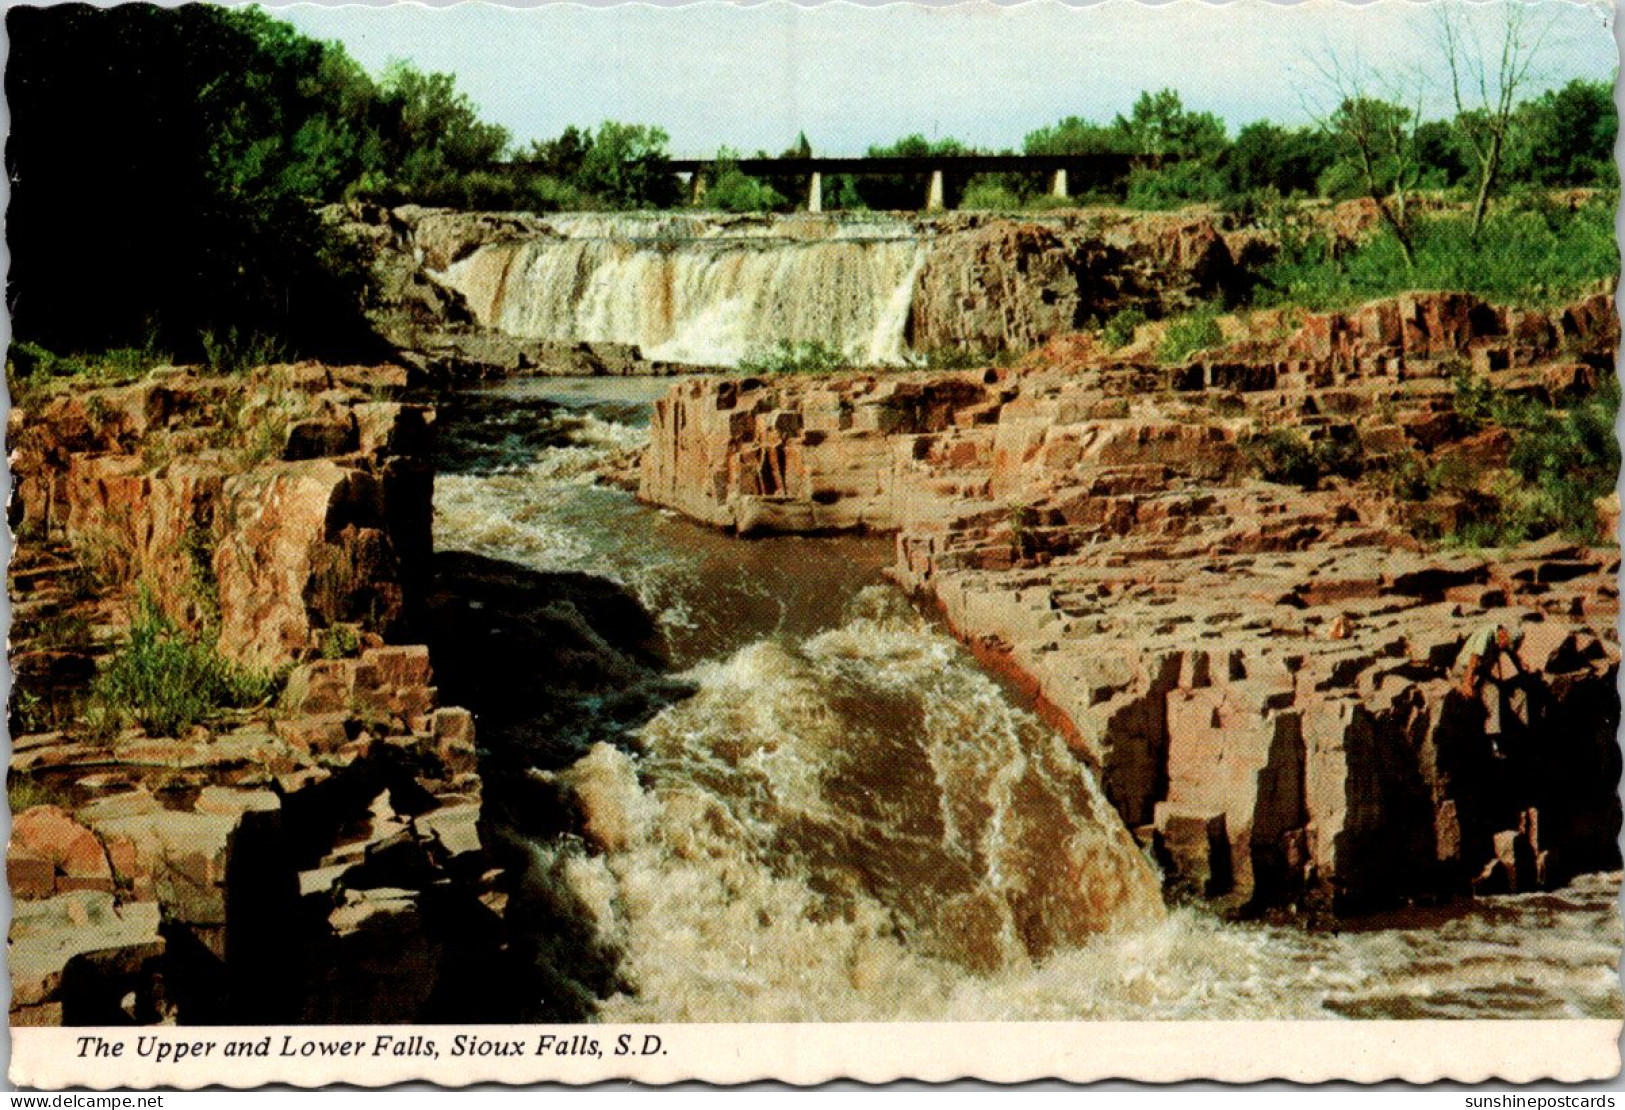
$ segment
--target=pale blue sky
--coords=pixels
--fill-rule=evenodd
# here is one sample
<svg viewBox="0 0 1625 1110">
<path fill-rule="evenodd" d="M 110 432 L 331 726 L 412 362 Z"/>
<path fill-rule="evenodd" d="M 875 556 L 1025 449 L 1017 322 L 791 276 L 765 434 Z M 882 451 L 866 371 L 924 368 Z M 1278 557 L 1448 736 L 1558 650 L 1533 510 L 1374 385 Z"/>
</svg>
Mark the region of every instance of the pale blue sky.
<svg viewBox="0 0 1625 1110">
<path fill-rule="evenodd" d="M 265 5 L 312 36 L 339 40 L 371 72 L 400 57 L 426 69 L 452 72 L 486 117 L 507 127 L 520 142 L 557 135 L 567 124 L 594 125 L 605 119 L 657 124 L 669 132 L 674 154 L 709 155 L 719 146 L 778 151 L 805 130 L 819 154 L 851 154 L 915 131 L 994 148 L 1018 147 L 1024 134 L 1072 114 L 1105 121 L 1129 108 L 1140 89 L 1174 86 L 1190 107 L 1218 112 L 1233 128 L 1257 118 L 1306 123 L 1314 100 L 1326 98 L 1311 58 L 1334 54 L 1389 73 L 1424 73 L 1431 80 L 1429 114 L 1443 114 L 1449 91 L 1434 28 L 1438 1 L 1388 0 L 1358 7 L 1335 0 L 1313 0 L 1290 6 L 1240 0 L 1221 6 L 1190 0 L 1154 5 L 1112 0 L 1081 8 L 1034 0 L 1020 5 L 886 6 L 699 3 L 680 6 L 546 4 L 525 8 L 474 2 L 435 8 L 416 4 L 338 7 Z M 1545 30 L 1535 89 L 1580 76 L 1612 80 L 1617 60 L 1610 5 L 1541 0 L 1532 19 Z M 1492 39 L 1503 16 L 1497 4 L 1457 4 Z"/>
</svg>

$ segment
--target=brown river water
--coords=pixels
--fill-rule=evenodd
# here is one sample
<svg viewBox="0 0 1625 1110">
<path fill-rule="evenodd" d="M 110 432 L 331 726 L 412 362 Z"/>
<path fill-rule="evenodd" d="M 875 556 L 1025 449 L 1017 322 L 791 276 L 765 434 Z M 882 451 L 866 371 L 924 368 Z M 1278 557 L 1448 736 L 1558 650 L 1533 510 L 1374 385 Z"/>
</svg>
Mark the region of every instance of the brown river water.
<svg viewBox="0 0 1625 1110">
<path fill-rule="evenodd" d="M 1617 875 L 1584 876 L 1566 889 L 1386 915 L 1331 931 L 1224 921 L 1197 907 L 1164 908 L 1156 869 L 1128 836 L 1085 767 L 939 627 L 883 581 L 892 543 L 877 537 L 736 539 L 694 525 L 594 480 L 601 461 L 643 443 L 650 405 L 670 382 L 645 379 L 544 379 L 493 387 L 480 439 L 481 466 L 443 470 L 436 484 L 436 549 L 471 551 L 545 571 L 582 571 L 620 581 L 657 617 L 673 664 L 694 690 L 615 743 L 593 745 L 564 777 L 603 819 L 605 851 L 570 837 L 533 845 L 539 871 L 568 889 L 600 942 L 617 953 L 624 988 L 597 1005 L 603 1021 L 1401 1018 L 1622 1017 L 1618 965 L 1622 940 Z"/>
</svg>

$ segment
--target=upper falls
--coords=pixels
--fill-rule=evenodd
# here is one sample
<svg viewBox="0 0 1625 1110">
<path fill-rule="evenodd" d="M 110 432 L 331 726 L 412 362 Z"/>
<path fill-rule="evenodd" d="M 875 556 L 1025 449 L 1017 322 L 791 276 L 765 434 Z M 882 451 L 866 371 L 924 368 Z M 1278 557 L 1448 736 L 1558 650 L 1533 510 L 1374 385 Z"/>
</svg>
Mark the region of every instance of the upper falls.
<svg viewBox="0 0 1625 1110">
<path fill-rule="evenodd" d="M 905 361 L 909 312 L 915 283 L 925 255 L 923 241 L 907 221 L 778 220 L 740 225 L 687 216 L 568 216 L 549 221 L 557 235 L 484 245 L 435 276 L 464 296 L 479 323 L 517 337 L 557 341 L 611 342 L 637 345 L 646 358 L 700 364 L 730 364 L 779 342 L 816 342 L 870 364 Z"/>
</svg>

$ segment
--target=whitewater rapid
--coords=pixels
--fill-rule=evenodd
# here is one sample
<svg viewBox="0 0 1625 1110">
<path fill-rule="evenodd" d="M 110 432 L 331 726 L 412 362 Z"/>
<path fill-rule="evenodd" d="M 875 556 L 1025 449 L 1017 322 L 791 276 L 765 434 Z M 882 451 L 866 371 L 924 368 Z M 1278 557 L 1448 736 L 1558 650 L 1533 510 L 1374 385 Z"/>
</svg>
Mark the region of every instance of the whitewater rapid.
<svg viewBox="0 0 1625 1110">
<path fill-rule="evenodd" d="M 478 427 L 444 430 L 477 465 L 452 466 L 436 480 L 436 548 L 475 550 L 543 571 L 582 570 L 626 583 L 658 617 L 689 695 L 562 770 L 537 771 L 579 802 L 582 835 L 532 842 L 529 882 L 579 914 L 598 949 L 614 954 L 618 987 L 594 1003 L 601 1021 L 681 1021 L 1620 1017 L 1618 875 L 1587 876 L 1565 889 L 1402 913 L 1335 932 L 1219 920 L 1202 908 L 1163 909 L 1158 876 L 1065 743 L 979 670 L 965 651 L 880 580 L 891 550 L 883 539 L 782 537 L 742 542 L 637 504 L 628 492 L 596 482 L 597 471 L 642 445 L 649 403 L 666 386 L 644 380 L 553 381 L 508 384 L 491 392 Z"/>
</svg>

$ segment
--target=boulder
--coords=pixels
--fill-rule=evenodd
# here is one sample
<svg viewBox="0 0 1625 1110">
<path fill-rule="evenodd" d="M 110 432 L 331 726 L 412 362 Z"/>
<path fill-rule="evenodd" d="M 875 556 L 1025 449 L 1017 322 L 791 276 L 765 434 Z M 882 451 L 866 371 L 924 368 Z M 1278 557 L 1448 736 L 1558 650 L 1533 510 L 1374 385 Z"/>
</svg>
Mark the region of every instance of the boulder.
<svg viewBox="0 0 1625 1110">
<path fill-rule="evenodd" d="M 8 849 L 8 874 L 17 876 L 12 889 L 18 897 L 48 897 L 52 894 L 81 890 L 112 892 L 114 888 L 113 873 L 105 849 L 94 833 L 57 806 L 34 806 L 18 814 L 13 823 L 11 844 Z"/>
</svg>

